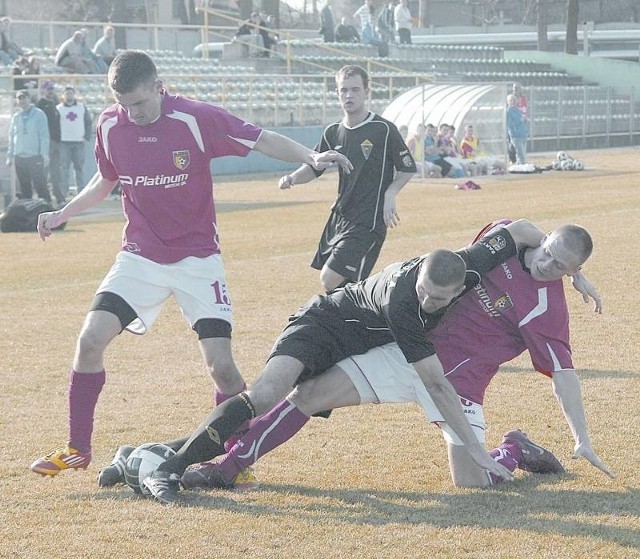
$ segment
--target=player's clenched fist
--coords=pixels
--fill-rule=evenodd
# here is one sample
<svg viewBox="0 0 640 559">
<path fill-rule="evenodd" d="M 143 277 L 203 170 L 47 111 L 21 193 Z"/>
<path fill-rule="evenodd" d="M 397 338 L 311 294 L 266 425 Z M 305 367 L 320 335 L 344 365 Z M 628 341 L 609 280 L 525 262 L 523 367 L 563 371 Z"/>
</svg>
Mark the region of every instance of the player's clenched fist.
<svg viewBox="0 0 640 559">
<path fill-rule="evenodd" d="M 41 239 L 44 240 L 52 234 L 52 230 L 63 224 L 66 220 L 62 215 L 62 211 L 55 211 L 53 212 L 47 212 L 39 214 L 37 228 L 38 233 Z"/>
</svg>

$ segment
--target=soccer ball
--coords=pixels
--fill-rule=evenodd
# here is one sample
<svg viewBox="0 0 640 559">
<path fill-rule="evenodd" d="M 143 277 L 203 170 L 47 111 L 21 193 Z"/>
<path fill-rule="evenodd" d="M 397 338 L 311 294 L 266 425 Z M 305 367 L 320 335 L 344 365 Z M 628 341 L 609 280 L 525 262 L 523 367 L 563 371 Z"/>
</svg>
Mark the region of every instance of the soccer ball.
<svg viewBox="0 0 640 559">
<path fill-rule="evenodd" d="M 556 158 L 558 161 L 562 161 L 570 159 L 570 157 L 566 151 L 559 151 L 557 154 Z"/>
<path fill-rule="evenodd" d="M 576 170 L 581 171 L 579 170 L 584 170 L 585 166 L 583 161 L 578 159 L 575 159 L 573 162 L 573 169 Z"/>
<path fill-rule="evenodd" d="M 573 160 L 567 159 L 561 161 L 561 169 L 564 171 L 568 170 L 572 170 L 574 169 Z"/>
<path fill-rule="evenodd" d="M 125 464 L 124 473 L 125 483 L 135 492 L 139 494 L 143 493 L 141 482 L 155 471 L 158 466 L 177 453 L 172 448 L 160 443 L 146 443 L 141 445 L 131 452 Z"/>
</svg>

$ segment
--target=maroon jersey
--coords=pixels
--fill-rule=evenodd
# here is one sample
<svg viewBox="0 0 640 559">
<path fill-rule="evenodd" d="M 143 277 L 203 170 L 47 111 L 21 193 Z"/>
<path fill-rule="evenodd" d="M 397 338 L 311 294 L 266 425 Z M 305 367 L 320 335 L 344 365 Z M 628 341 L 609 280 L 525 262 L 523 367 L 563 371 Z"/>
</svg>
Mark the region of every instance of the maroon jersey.
<svg viewBox="0 0 640 559">
<path fill-rule="evenodd" d="M 562 280 L 543 282 L 533 280 L 523 262 L 522 252 L 483 275 L 481 283 L 458 300 L 428 337 L 434 345 L 448 378 L 460 396 L 477 403 L 483 403 L 485 390 L 501 364 L 507 362 L 528 349 L 534 369 L 548 376 L 556 372 L 573 368 L 569 338 L 569 318 Z"/>
<path fill-rule="evenodd" d="M 103 112 L 98 122 L 95 154 L 99 171 L 105 179 L 121 181 L 125 219 L 122 248 L 159 263 L 173 263 L 190 256 L 203 257 L 220 252 L 210 166 L 211 158 L 230 155 L 245 156 L 250 152 L 263 130 L 230 114 L 216 106 L 163 92 L 161 117 L 147 126 L 139 126 L 129 120 L 125 110 L 116 104 Z"/>
</svg>

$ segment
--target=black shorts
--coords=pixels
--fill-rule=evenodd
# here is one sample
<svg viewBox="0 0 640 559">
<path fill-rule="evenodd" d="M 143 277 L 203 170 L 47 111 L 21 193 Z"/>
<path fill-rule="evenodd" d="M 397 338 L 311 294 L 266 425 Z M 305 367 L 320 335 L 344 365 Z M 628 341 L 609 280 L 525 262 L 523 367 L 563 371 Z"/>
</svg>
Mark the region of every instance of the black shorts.
<svg viewBox="0 0 640 559">
<path fill-rule="evenodd" d="M 367 227 L 346 220 L 337 213 L 332 212 L 321 237 L 317 252 L 311 264 L 312 268 L 321 270 L 325 264 L 332 270 L 351 281 L 358 281 L 369 276 L 376 262 L 385 239 L 385 236 L 373 232 Z"/>
<path fill-rule="evenodd" d="M 269 358 L 279 355 L 291 356 L 301 361 L 305 365 L 305 370 L 298 379 L 298 383 L 321 373 L 348 356 L 366 353 L 369 349 L 394 341 L 389 331 L 382 332 L 368 329 L 358 320 L 345 320 L 338 309 L 334 296 L 317 295 L 289 319 L 289 323 L 278 338 Z"/>
</svg>

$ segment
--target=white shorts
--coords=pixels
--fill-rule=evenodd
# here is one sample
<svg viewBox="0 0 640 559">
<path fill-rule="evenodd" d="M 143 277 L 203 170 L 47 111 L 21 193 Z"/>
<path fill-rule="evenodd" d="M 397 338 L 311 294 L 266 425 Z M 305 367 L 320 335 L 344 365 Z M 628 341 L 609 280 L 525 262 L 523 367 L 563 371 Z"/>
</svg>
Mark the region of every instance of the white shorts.
<svg viewBox="0 0 640 559">
<path fill-rule="evenodd" d="M 361 403 L 400 403 L 415 402 L 419 404 L 430 421 L 440 426 L 444 437 L 450 444 L 459 445 L 463 443 L 448 425 L 429 394 L 413 366 L 408 363 L 397 345 L 393 343 L 369 350 L 366 354 L 352 356 L 341 361 L 337 364 L 349 377 L 361 397 Z M 482 405 L 460 398 L 463 410 L 479 441 L 484 445 L 485 437 L 485 423 Z"/>
<path fill-rule="evenodd" d="M 122 251 L 117 255 L 115 262 L 95 293 L 109 292 L 119 295 L 132 307 L 138 316 L 126 329 L 137 334 L 144 334 L 154 323 L 165 301 L 173 295 L 183 314 L 192 328 L 198 320 L 205 318 L 221 319 L 232 325 L 232 307 L 227 289 L 222 258 L 218 253 L 205 258 L 189 257 L 173 264 L 160 264 L 135 254 Z"/>
</svg>

